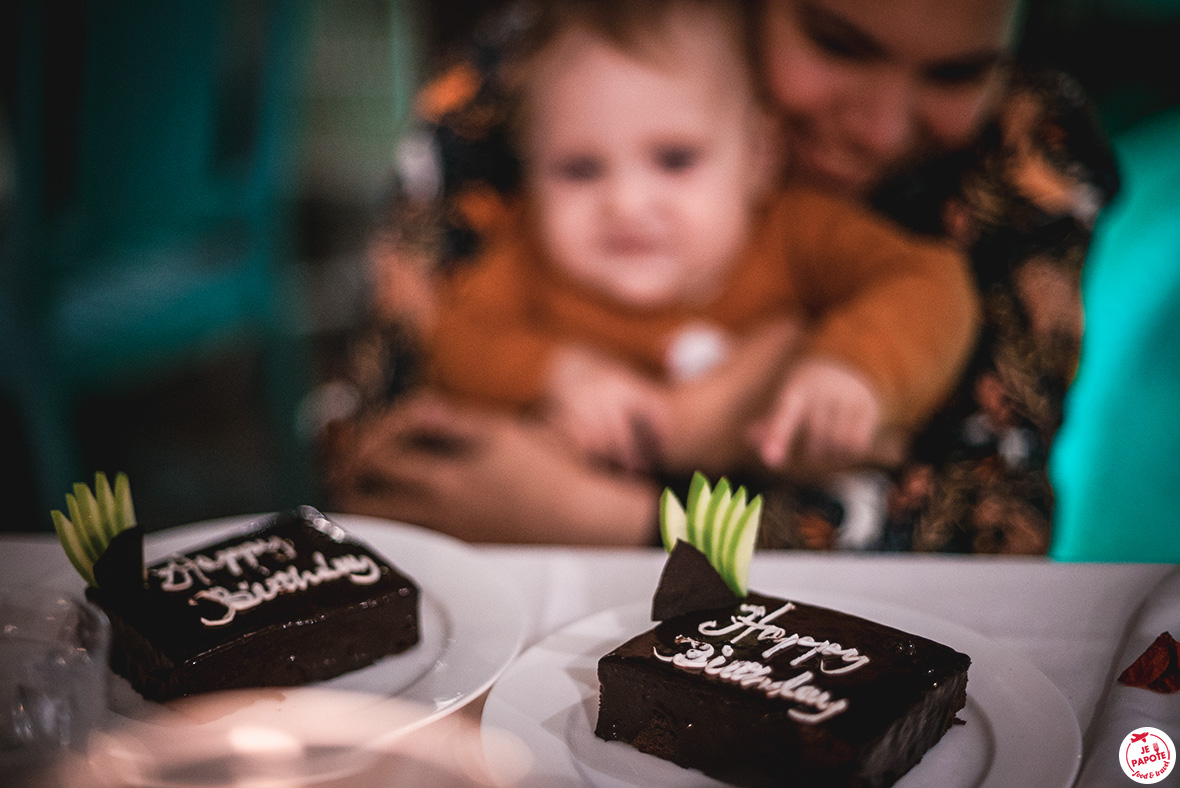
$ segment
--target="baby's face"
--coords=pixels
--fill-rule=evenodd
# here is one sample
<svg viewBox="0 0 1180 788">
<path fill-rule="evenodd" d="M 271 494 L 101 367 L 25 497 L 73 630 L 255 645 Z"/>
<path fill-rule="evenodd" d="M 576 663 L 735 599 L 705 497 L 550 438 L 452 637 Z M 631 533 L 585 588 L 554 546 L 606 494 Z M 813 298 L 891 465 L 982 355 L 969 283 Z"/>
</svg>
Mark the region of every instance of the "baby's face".
<svg viewBox="0 0 1180 788">
<path fill-rule="evenodd" d="M 640 307 L 710 301 L 747 238 L 754 201 L 770 177 L 772 159 L 767 124 L 756 108 L 744 63 L 723 20 L 701 13 L 672 16 L 653 57 L 628 54 L 588 32 L 576 29 L 563 34 L 538 61 L 528 98 L 524 145 L 530 191 L 539 222 L 542 244 L 553 262 L 572 278 L 624 304 Z"/>
</svg>

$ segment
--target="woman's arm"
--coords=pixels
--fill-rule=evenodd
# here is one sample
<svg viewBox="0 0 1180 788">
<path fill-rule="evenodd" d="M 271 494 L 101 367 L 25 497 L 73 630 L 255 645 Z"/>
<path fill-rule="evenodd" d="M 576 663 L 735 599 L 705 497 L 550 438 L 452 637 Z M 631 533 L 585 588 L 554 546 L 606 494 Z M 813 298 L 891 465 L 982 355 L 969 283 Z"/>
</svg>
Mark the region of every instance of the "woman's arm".
<svg viewBox="0 0 1180 788">
<path fill-rule="evenodd" d="M 659 492 L 651 482 L 606 471 L 582 462 L 553 440 L 545 427 L 519 418 L 459 408 L 437 395 L 423 394 L 370 420 L 348 441 L 355 449 L 333 488 L 333 505 L 343 511 L 384 517 L 422 525 L 468 541 L 485 542 L 620 545 L 645 545 L 654 542 Z"/>
</svg>

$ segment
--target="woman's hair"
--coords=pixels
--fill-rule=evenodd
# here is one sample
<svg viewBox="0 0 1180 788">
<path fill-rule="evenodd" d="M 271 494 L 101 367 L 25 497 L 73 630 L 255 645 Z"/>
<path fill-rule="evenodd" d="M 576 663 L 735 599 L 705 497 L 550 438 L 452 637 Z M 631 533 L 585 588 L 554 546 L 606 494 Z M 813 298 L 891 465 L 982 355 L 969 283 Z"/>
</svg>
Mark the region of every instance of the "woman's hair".
<svg viewBox="0 0 1180 788">
<path fill-rule="evenodd" d="M 674 10 L 694 7 L 732 13 L 737 20 L 737 5 L 726 0 L 545 0 L 532 4 L 529 12 L 531 19 L 512 57 L 513 61 L 522 65 L 531 62 L 563 34 L 572 29 L 581 28 L 599 36 L 622 51 L 639 56 L 657 56 L 660 50 L 658 33 Z M 735 23 L 734 30 L 741 29 Z"/>
</svg>

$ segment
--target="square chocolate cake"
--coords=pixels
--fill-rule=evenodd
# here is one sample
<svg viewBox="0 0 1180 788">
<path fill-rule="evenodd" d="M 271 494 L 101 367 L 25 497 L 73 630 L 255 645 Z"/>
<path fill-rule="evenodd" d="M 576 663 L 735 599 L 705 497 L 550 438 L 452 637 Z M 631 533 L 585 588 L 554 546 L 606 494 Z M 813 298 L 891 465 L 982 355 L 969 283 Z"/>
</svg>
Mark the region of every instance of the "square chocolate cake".
<svg viewBox="0 0 1180 788">
<path fill-rule="evenodd" d="M 417 586 L 382 558 L 310 506 L 263 518 L 252 531 L 147 566 L 145 584 L 105 584 L 87 589 L 87 596 L 105 611 L 113 624 L 112 668 L 147 699 L 161 700 L 215 690 L 299 685 L 331 678 L 412 647 L 419 639 Z"/>
<path fill-rule="evenodd" d="M 751 593 L 724 606 L 675 615 L 602 657 L 597 668 L 601 687 L 597 737 L 626 742 L 640 750 L 738 785 L 890 786 L 903 775 L 949 730 L 965 703 L 969 657 L 939 643 L 851 615 L 811 605 Z"/>
</svg>

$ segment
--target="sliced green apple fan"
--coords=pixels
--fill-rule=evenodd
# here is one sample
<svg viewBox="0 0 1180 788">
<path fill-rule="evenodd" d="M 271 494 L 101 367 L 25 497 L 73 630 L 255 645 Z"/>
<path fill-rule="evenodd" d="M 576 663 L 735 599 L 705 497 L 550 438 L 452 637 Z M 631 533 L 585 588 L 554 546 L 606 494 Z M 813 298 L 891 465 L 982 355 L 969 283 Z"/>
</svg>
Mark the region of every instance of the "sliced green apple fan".
<svg viewBox="0 0 1180 788">
<path fill-rule="evenodd" d="M 93 492 L 85 483 L 75 483 L 72 494 L 66 495 L 68 517 L 59 510 L 53 510 L 51 514 L 58 537 L 71 563 L 90 586 L 97 586 L 93 567 L 116 536 L 136 525 L 128 479 L 125 473 L 117 473 L 113 490 L 104 472 L 95 474 L 95 483 Z"/>
<path fill-rule="evenodd" d="M 723 476 L 713 489 L 704 475 L 697 471 L 692 478 L 686 504 L 682 505 L 672 490 L 665 489 L 660 502 L 660 522 L 662 541 L 670 553 L 680 539 L 702 552 L 729 587 L 740 597 L 747 596 L 749 571 L 764 503 L 760 495 L 747 502 L 748 494 L 744 486 L 733 490 L 729 481 Z"/>
</svg>

